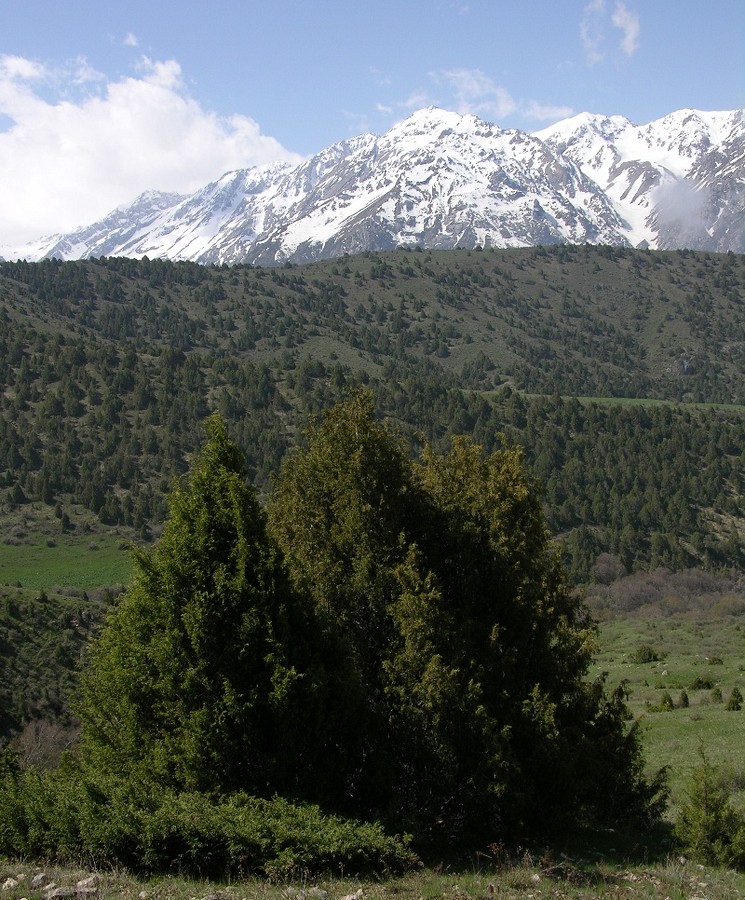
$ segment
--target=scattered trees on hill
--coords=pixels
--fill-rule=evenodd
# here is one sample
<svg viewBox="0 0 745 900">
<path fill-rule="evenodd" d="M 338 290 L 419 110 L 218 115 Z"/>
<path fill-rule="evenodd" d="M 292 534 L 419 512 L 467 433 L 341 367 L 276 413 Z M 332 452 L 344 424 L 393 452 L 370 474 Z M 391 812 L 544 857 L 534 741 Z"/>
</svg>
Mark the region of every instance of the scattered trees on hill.
<svg viewBox="0 0 745 900">
<path fill-rule="evenodd" d="M 617 248 L 609 257 L 605 248 L 534 248 L 524 251 L 372 254 L 290 270 L 209 267 L 163 261 L 107 259 L 78 262 L 0 263 L 0 505 L 16 513 L 27 502 L 59 503 L 75 526 L 74 503 L 94 512 L 103 527 L 125 527 L 144 539 L 160 528 L 165 516 L 165 493 L 197 447 L 198 423 L 214 409 L 221 413 L 246 456 L 252 481 L 263 494 L 305 417 L 333 405 L 348 384 L 372 384 L 382 413 L 395 418 L 409 437 L 421 431 L 440 453 L 453 434 L 470 434 L 490 453 L 504 433 L 526 448 L 525 465 L 543 483 L 552 533 L 562 535 L 568 572 L 575 582 L 588 582 L 599 555 L 610 554 L 624 570 L 743 567 L 743 475 L 741 410 L 597 403 L 562 399 L 568 394 L 739 404 L 744 399 L 743 328 L 739 311 L 744 259 L 705 254 L 656 254 Z M 676 371 L 683 346 L 696 363 L 684 376 Z"/>
</svg>

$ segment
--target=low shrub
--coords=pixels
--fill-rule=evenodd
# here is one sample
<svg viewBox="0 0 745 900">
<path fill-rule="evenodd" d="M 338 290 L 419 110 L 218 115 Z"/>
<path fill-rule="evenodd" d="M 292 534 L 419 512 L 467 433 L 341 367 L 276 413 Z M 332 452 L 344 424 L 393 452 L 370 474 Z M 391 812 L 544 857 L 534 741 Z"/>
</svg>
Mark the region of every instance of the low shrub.
<svg viewBox="0 0 745 900">
<path fill-rule="evenodd" d="M 63 863 L 94 862 L 100 866 L 121 866 L 144 873 L 175 871 L 202 877 L 258 875 L 277 880 L 304 875 L 343 872 L 349 876 L 396 873 L 412 868 L 418 861 L 403 837 L 387 835 L 376 823 L 363 823 L 324 814 L 318 806 L 292 803 L 283 799 L 261 799 L 238 793 L 217 799 L 195 792 L 176 792 L 145 782 L 138 784 L 109 776 L 92 778 L 68 758 L 55 772 L 23 771 L 9 752 L 0 758 L 0 855 L 51 859 Z"/>
<path fill-rule="evenodd" d="M 743 701 L 743 695 L 739 688 L 736 685 L 732 690 L 726 706 L 726 711 L 739 711 L 742 709 Z"/>
<path fill-rule="evenodd" d="M 641 645 L 634 650 L 630 655 L 629 659 L 631 663 L 640 664 L 649 663 L 659 661 L 660 657 L 656 650 L 651 645 Z"/>
</svg>

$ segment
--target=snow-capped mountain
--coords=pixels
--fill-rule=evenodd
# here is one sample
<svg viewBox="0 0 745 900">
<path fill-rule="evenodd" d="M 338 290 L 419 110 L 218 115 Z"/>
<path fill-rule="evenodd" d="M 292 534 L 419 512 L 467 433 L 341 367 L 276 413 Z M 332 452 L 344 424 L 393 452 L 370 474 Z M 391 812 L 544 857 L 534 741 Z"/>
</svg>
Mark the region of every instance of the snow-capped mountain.
<svg viewBox="0 0 745 900">
<path fill-rule="evenodd" d="M 12 255 L 32 259 L 123 255 L 187 259 L 203 263 L 256 263 L 270 265 L 408 245 L 435 248 L 487 246 L 508 247 L 555 243 L 641 244 L 654 248 L 685 247 L 745 251 L 745 148 L 742 112 L 707 113 L 684 110 L 640 128 L 620 117 L 579 115 L 532 135 L 516 130 L 502 130 L 475 117 L 431 108 L 417 112 L 382 136 L 366 135 L 333 145 L 299 165 L 280 164 L 230 172 L 188 197 L 150 191 L 91 226 L 35 242 Z"/>
<path fill-rule="evenodd" d="M 680 247 L 741 252 L 745 251 L 745 148 L 742 112 L 707 112 L 680 110 L 644 126 L 636 126 L 620 116 L 608 117 L 582 114 L 540 131 L 535 135 L 559 153 L 572 159 L 609 197 L 618 213 L 628 224 L 627 237 L 634 246 L 644 242 L 653 248 L 666 249 Z"/>
</svg>

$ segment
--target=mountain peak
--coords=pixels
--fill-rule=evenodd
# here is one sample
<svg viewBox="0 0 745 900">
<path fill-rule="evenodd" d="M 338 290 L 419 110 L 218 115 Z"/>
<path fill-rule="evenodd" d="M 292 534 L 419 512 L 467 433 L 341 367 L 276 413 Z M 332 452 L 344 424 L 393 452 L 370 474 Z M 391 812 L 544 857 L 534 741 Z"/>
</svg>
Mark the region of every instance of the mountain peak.
<svg viewBox="0 0 745 900">
<path fill-rule="evenodd" d="M 474 134 L 492 133 L 500 130 L 493 125 L 472 114 L 463 114 L 434 106 L 429 106 L 413 113 L 390 129 L 387 135 L 396 136 L 413 132 L 425 133 L 431 135 L 444 132 L 455 132 L 465 134 Z"/>
<path fill-rule="evenodd" d="M 629 128 L 635 127 L 628 119 L 619 115 L 607 115 L 584 112 L 558 122 L 534 133 L 535 137 L 545 141 L 570 136 L 576 136 L 586 134 L 598 134 L 610 138 L 616 136 Z"/>
</svg>

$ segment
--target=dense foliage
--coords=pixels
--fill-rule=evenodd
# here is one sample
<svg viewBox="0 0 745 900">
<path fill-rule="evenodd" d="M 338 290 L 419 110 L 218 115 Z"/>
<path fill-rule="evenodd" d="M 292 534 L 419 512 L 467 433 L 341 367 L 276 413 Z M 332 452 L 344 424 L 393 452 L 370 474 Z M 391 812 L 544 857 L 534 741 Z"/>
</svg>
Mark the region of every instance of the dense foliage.
<svg viewBox="0 0 745 900">
<path fill-rule="evenodd" d="M 76 680 L 76 670 L 83 650 L 102 614 L 106 599 L 77 596 L 70 597 L 41 594 L 24 596 L 19 592 L 6 589 L 0 595 L 0 736 L 19 730 L 20 724 L 34 720 L 50 719 L 63 728 L 70 723 L 69 699 Z"/>
<path fill-rule="evenodd" d="M 76 752 L 51 773 L 20 772 L 7 757 L 2 789 L 7 805 L 0 814 L 0 852 L 91 856 L 110 862 L 235 868 L 242 853 L 248 869 L 266 868 L 293 816 L 298 820 L 288 857 L 294 866 L 320 813 L 270 799 L 315 803 L 332 813 L 383 822 L 391 831 L 410 830 L 422 844 L 513 839 L 580 823 L 651 822 L 665 800 L 663 778 L 646 779 L 637 728 L 627 726 L 623 693 L 585 680 L 594 645 L 594 627 L 576 594 L 569 588 L 549 538 L 534 485 L 513 448 L 487 455 L 469 439 L 458 439 L 444 456 L 427 447 L 414 464 L 396 435 L 376 420 L 370 393 L 355 393 L 308 429 L 306 446 L 287 457 L 270 498 L 267 520 L 245 478 L 242 456 L 218 417 L 208 421 L 209 438 L 183 484 L 175 487 L 163 536 L 152 551 L 137 552 L 138 573 L 92 646 L 78 709 L 84 730 Z M 319 867 L 326 832 L 350 829 L 347 857 L 379 865 L 400 864 L 407 852 L 380 832 L 330 819 L 305 851 Z M 261 821 L 271 836 L 257 849 Z M 276 826 L 265 822 L 278 809 Z"/>
<path fill-rule="evenodd" d="M 293 804 L 281 798 L 259 799 L 239 792 L 217 799 L 201 793 L 167 789 L 152 779 L 140 785 L 108 773 L 81 772 L 72 760 L 66 759 L 57 771 L 22 770 L 8 753 L 0 757 L 0 854 L 78 864 L 82 861 L 104 869 L 125 866 L 136 873 L 175 872 L 225 879 L 255 874 L 279 881 L 324 873 L 377 876 L 403 871 L 418 862 L 403 840 L 387 834 L 375 823 L 360 823 L 325 814 L 317 806 Z"/>
<path fill-rule="evenodd" d="M 518 450 L 506 449 L 488 455 L 468 438 L 457 439 L 443 456 L 426 446 L 420 463 L 411 465 L 400 441 L 374 418 L 371 396 L 357 393 L 310 429 L 307 448 L 288 456 L 269 501 L 269 529 L 283 551 L 295 589 L 312 599 L 328 640 L 342 651 L 359 761 L 349 772 L 348 794 L 387 820 L 408 822 L 419 832 L 436 824 L 456 832 L 487 827 L 514 830 L 550 827 L 563 819 L 649 815 L 656 788 L 642 778 L 637 734 L 624 728 L 622 695 L 607 696 L 602 685 L 584 682 L 594 645 L 594 628 L 577 596 L 569 588 L 548 537 L 535 485 L 524 471 Z"/>
<path fill-rule="evenodd" d="M 312 630 L 294 595 L 285 586 L 281 565 L 265 537 L 263 515 L 252 489 L 246 485 L 244 460 L 216 417 L 209 421 L 210 437 L 184 486 L 176 486 L 170 498 L 169 517 L 163 534 L 154 550 L 136 552 L 137 574 L 121 602 L 116 605 L 100 638 L 94 644 L 78 710 L 84 725 L 82 753 L 96 768 L 138 778 L 151 778 L 178 789 L 217 792 L 241 789 L 257 794 L 296 795 L 296 781 L 306 783 L 317 756 L 310 752 L 309 729 L 315 711 L 313 674 L 309 659 Z"/>
</svg>

